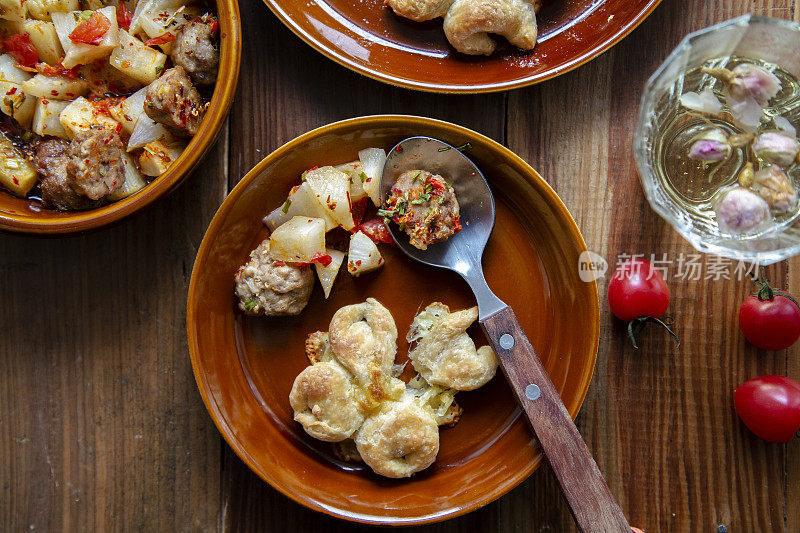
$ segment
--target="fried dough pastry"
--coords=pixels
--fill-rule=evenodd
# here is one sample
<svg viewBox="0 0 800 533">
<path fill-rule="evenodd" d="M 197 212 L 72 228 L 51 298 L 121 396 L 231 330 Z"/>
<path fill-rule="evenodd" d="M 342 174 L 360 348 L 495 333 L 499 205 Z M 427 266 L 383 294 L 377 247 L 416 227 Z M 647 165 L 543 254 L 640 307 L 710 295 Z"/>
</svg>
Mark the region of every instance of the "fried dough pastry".
<svg viewBox="0 0 800 533">
<path fill-rule="evenodd" d="M 496 43 L 488 34 L 492 33 L 502 35 L 513 45 L 525 50 L 534 49 L 538 32 L 536 20 L 536 14 L 541 4 L 540 0 L 387 0 L 387 4 L 397 15 L 417 21 L 425 21 L 444 16 L 444 29 L 446 37 L 452 46 L 461 53 L 472 55 L 490 55 L 495 49 Z"/>
<path fill-rule="evenodd" d="M 436 458 L 439 447 L 439 438 L 438 425 L 429 411 L 420 405 L 413 396 L 406 396 L 399 402 L 386 402 L 377 413 L 367 418 L 355 436 L 355 443 L 362 460 L 379 475 L 394 478 L 408 477 L 430 466 Z"/>
<path fill-rule="evenodd" d="M 534 2 L 530 0 L 456 0 L 446 14 L 444 22 L 444 32 L 449 42 L 460 52 L 471 55 L 491 55 L 497 44 L 488 34 L 492 33 L 502 35 L 513 45 L 524 50 L 534 49 L 538 32 Z"/>
<path fill-rule="evenodd" d="M 447 305 L 437 302 L 430 305 L 416 317 L 407 337 L 408 343 L 417 342 L 409 353 L 409 357 L 415 369 L 428 383 L 452 389 L 465 391 L 477 389 L 489 381 L 495 374 L 498 364 L 494 351 L 488 345 L 476 350 L 474 342 L 465 331 L 478 317 L 477 307 L 451 313 Z"/>
<path fill-rule="evenodd" d="M 393 318 L 387 309 L 373 298 L 368 298 L 364 303 L 345 306 L 337 311 L 330 322 L 329 337 L 331 349 L 338 361 L 354 376 L 357 383 L 362 386 L 371 399 L 378 402 L 386 397 L 385 385 L 391 375 L 391 371 L 397 348 L 397 329 Z"/>
<path fill-rule="evenodd" d="M 403 369 L 393 365 L 397 347 L 397 332 L 394 320 L 388 310 L 373 298 L 363 303 L 343 307 L 334 314 L 327 332 L 317 331 L 309 334 L 305 344 L 306 353 L 311 364 L 295 379 L 289 399 L 296 419 L 310 436 L 332 443 L 334 454 L 343 461 L 364 462 L 379 475 L 395 478 L 408 477 L 432 464 L 439 449 L 438 427 L 456 425 L 463 411 L 455 401 L 456 385 L 470 390 L 488 381 L 494 373 L 497 363 L 491 350 L 487 354 L 476 348 L 464 330 L 478 317 L 476 308 L 450 313 L 449 308 L 440 302 L 432 304 L 416 317 L 408 338 L 417 342 L 415 369 L 421 360 L 436 371 L 418 375 L 407 384 L 396 377 Z M 464 365 L 467 373 L 459 373 L 453 366 Z M 437 372 L 448 378 L 434 383 Z M 447 357 L 455 359 L 448 364 Z"/>
<path fill-rule="evenodd" d="M 337 362 L 327 361 L 312 365 L 303 370 L 296 378 L 289 397 L 290 403 L 295 413 L 293 418 L 301 424 L 309 435 L 323 441 L 336 442 L 349 438 L 363 423 L 364 417 L 358 402 L 354 400 L 354 389 L 351 377 Z"/>
</svg>

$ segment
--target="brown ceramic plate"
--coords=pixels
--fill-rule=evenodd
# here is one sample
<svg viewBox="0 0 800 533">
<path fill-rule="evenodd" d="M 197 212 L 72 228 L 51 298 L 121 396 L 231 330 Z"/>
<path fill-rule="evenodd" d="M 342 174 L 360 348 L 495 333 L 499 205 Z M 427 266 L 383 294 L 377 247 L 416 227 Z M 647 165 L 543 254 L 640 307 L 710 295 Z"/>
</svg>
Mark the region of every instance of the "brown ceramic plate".
<svg viewBox="0 0 800 533">
<path fill-rule="evenodd" d="M 227 197 L 209 226 L 194 266 L 188 298 L 188 339 L 194 372 L 206 407 L 230 446 L 261 477 L 289 497 L 310 508 L 354 521 L 397 525 L 430 522 L 466 513 L 501 496 L 527 478 L 543 458 L 501 374 L 479 390 L 457 395 L 465 413 L 456 427 L 442 430 L 439 457 L 432 467 L 407 480 L 382 479 L 363 466 L 343 463 L 333 457 L 330 444 L 311 439 L 293 419 L 288 397 L 296 375 L 308 365 L 303 348 L 307 333 L 327 329 L 332 314 L 342 306 L 375 297 L 391 310 L 399 330 L 398 363 L 406 359 L 405 334 L 416 311 L 437 300 L 459 309 L 476 305 L 467 285 L 455 274 L 415 264 L 392 246 L 380 246 L 387 263 L 381 271 L 355 279 L 342 270 L 327 301 L 317 286 L 307 307 L 299 317 L 246 317 L 237 311 L 233 295 L 233 276 L 250 252 L 267 234 L 260 220 L 269 210 L 281 205 L 302 171 L 315 165 L 344 163 L 354 159 L 359 150 L 370 146 L 389 147 L 411 135 L 430 135 L 457 146 L 470 141 L 469 156 L 481 167 L 497 198 L 497 222 L 484 257 L 487 279 L 497 295 L 513 306 L 572 416 L 576 416 L 592 377 L 598 340 L 598 297 L 596 283 L 583 283 L 578 276 L 578 257 L 586 246 L 572 218 L 556 194 L 532 168 L 506 148 L 473 131 L 441 121 L 410 116 L 373 116 L 347 120 L 311 131 L 277 149 L 249 172 Z M 471 333 L 480 338 L 477 326 Z"/>
<path fill-rule="evenodd" d="M 329 58 L 357 72 L 384 82 L 417 90 L 452 93 L 476 93 L 506 90 L 540 82 L 573 69 L 601 54 L 629 33 L 659 4 L 661 0 L 543 0 L 543 6 L 538 15 L 539 39 L 534 51 L 520 51 L 498 38 L 499 47 L 491 57 L 458 54 L 448 43 L 442 29 L 442 19 L 419 23 L 396 16 L 381 0 L 317 0 L 310 2 L 303 0 L 263 0 L 267 5 L 294 33 Z"/>
<path fill-rule="evenodd" d="M 83 211 L 61 212 L 45 209 L 38 203 L 14 196 L 0 188 L 0 229 L 37 234 L 55 234 L 74 233 L 99 228 L 119 220 L 148 205 L 174 190 L 190 174 L 213 144 L 222 128 L 233 98 L 238 78 L 241 54 L 241 26 L 237 0 L 216 0 L 216 8 L 220 23 L 220 63 L 217 82 L 205 117 L 199 129 L 180 158 L 163 174 L 132 196 L 97 209 Z"/>
</svg>

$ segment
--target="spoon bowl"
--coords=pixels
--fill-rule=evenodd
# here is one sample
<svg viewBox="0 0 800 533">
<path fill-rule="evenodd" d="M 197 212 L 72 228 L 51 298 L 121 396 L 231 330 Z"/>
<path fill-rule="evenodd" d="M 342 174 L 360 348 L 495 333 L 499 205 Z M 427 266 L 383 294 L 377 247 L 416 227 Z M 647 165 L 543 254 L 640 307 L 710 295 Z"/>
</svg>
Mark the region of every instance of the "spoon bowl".
<svg viewBox="0 0 800 533">
<path fill-rule="evenodd" d="M 389 229 L 396 244 L 406 255 L 424 264 L 457 272 L 466 280 L 476 297 L 479 311 L 479 322 L 496 353 L 501 367 L 555 474 L 578 526 L 585 532 L 630 532 L 630 526 L 610 491 L 601 473 L 513 311 L 490 290 L 483 273 L 482 255 L 495 224 L 495 202 L 487 181 L 480 170 L 457 148 L 434 138 L 419 136 L 405 139 L 393 147 L 386 160 L 381 179 L 381 196 L 383 200 L 389 197 L 394 184 L 402 173 L 411 170 L 423 170 L 440 175 L 453 187 L 460 209 L 462 230 L 444 241 L 430 245 L 426 250 L 420 250 L 410 244 L 407 236 L 389 224 Z"/>
</svg>

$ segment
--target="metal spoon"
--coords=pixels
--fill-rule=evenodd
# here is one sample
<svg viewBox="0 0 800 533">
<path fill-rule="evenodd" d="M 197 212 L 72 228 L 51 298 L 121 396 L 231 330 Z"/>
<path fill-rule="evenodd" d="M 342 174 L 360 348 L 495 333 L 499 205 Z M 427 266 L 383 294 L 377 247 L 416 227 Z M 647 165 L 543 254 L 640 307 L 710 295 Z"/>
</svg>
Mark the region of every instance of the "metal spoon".
<svg viewBox="0 0 800 533">
<path fill-rule="evenodd" d="M 497 354 L 504 372 L 559 482 L 577 524 L 585 532 L 631 532 L 630 527 L 537 355 L 510 307 L 493 294 L 484 277 L 481 259 L 495 221 L 495 201 L 482 172 L 459 150 L 439 140 L 428 137 L 411 137 L 400 142 L 390 152 L 383 169 L 381 184 L 382 199 L 386 199 L 400 174 L 409 170 L 424 170 L 444 176 L 454 188 L 464 229 L 444 242 L 431 245 L 424 252 L 410 245 L 407 236 L 391 224 L 390 231 L 397 246 L 409 257 L 426 265 L 453 270 L 464 278 L 474 293 L 478 303 L 480 323 Z"/>
</svg>

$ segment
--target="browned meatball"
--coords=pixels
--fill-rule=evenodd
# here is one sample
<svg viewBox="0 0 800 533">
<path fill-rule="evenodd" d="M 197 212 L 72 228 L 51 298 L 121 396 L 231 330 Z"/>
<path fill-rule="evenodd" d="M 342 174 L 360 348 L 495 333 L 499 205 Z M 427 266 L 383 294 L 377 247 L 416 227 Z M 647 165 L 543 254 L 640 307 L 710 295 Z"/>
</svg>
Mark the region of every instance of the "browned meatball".
<svg viewBox="0 0 800 533">
<path fill-rule="evenodd" d="M 33 161 L 37 171 L 41 176 L 40 186 L 42 190 L 42 202 L 46 207 L 61 210 L 81 210 L 97 207 L 103 203 L 102 201 L 95 201 L 74 191 L 72 187 L 72 181 L 67 172 L 69 142 L 53 138 L 39 142 L 36 147 Z"/>
<path fill-rule="evenodd" d="M 93 200 L 97 200 L 104 197 L 120 188 L 125 180 L 125 170 L 123 160 L 124 146 L 117 132 L 105 127 L 93 127 L 78 133 L 73 139 L 68 150 L 69 159 L 66 166 L 66 170 L 72 181 L 71 185 L 74 191 Z"/>
<path fill-rule="evenodd" d="M 314 275 L 308 265 L 289 264 L 273 259 L 269 251 L 269 237 L 251 252 L 247 263 L 240 267 L 235 276 L 235 293 L 239 301 L 239 308 L 247 314 L 272 316 L 285 315 L 297 315 L 304 309 L 310 298 L 314 284 Z"/>
<path fill-rule="evenodd" d="M 422 170 L 413 170 L 402 173 L 392 188 L 392 194 L 378 213 L 390 219 L 408 234 L 410 244 L 424 251 L 428 245 L 443 241 L 461 230 L 460 209 L 453 189 L 442 176 Z"/>
<path fill-rule="evenodd" d="M 167 70 L 147 87 L 144 111 L 153 120 L 165 126 L 177 135 L 192 136 L 196 134 L 205 112 L 205 106 L 201 103 L 200 96 L 198 92 L 182 67 L 178 66 Z"/>
<path fill-rule="evenodd" d="M 215 44 L 215 36 L 212 30 L 212 23 L 196 20 L 184 26 L 179 32 L 170 55 L 175 65 L 183 68 L 198 86 L 213 86 L 216 81 L 219 62 L 219 52 Z"/>
</svg>

